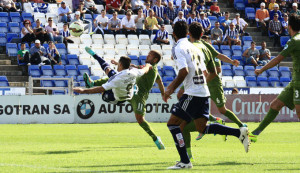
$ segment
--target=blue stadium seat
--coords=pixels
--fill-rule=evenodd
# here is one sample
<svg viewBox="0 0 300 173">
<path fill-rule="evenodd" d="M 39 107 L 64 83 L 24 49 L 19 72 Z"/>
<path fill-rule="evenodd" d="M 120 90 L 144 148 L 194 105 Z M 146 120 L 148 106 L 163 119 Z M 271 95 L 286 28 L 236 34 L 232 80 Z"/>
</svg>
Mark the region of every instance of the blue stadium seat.
<svg viewBox="0 0 300 173">
<path fill-rule="evenodd" d="M 242 39 L 243 46 L 245 46 L 250 47 L 251 45 L 252 40 L 253 42 L 252 36 L 243 36 Z"/>
<path fill-rule="evenodd" d="M 74 65 L 66 65 L 65 68 L 68 76 L 78 76 L 78 72 L 76 66 Z"/>
<path fill-rule="evenodd" d="M 215 26 L 215 22 L 219 20 L 218 19 L 216 16 L 208 16 L 209 21 L 210 20 L 212 28 L 213 27 Z"/>
<path fill-rule="evenodd" d="M 220 48 L 222 52 L 222 54 L 223 54 L 230 57 L 232 56 L 232 53 L 229 45 L 221 45 Z"/>
<path fill-rule="evenodd" d="M 268 77 L 268 73 L 265 71 L 263 72 L 258 76 L 267 77 Z M 256 69 L 261 69 L 263 67 L 261 66 L 257 66 Z"/>
<path fill-rule="evenodd" d="M 0 33 L 0 46 L 6 46 L 7 41 L 6 34 L 4 33 Z M 0 28 L 0 30 L 1 30 L 1 29 Z"/>
<path fill-rule="evenodd" d="M 9 24 L 8 22 L 9 31 L 13 33 L 20 33 L 21 31 L 20 26 L 19 28 L 19 23 L 15 22 L 10 22 Z"/>
<path fill-rule="evenodd" d="M 257 83 L 256 78 L 255 76 L 246 76 L 245 79 L 248 87 L 257 87 Z"/>
<path fill-rule="evenodd" d="M 268 78 L 266 77 L 258 76 L 257 78 L 257 82 L 259 86 L 264 87 L 269 87 L 269 85 Z"/>
<path fill-rule="evenodd" d="M 282 87 L 286 87 L 289 83 L 291 81 L 290 78 L 282 77 L 280 79 L 280 83 Z"/>
<path fill-rule="evenodd" d="M 268 29 L 268 35 L 271 39 L 272 38 L 274 37 L 274 33 L 273 35 Z"/>
<path fill-rule="evenodd" d="M 7 12 L 0 12 L 0 22 L 5 22 L 6 23 L 10 22 L 9 16 Z"/>
<path fill-rule="evenodd" d="M 244 71 L 243 66 L 236 66 L 238 67 L 233 66 L 234 76 L 245 76 L 245 72 Z"/>
<path fill-rule="evenodd" d="M 218 19 L 218 20 L 221 24 L 221 21 L 225 19 L 225 16 L 220 16 Z"/>
<path fill-rule="evenodd" d="M 83 75 L 84 73 L 88 73 L 88 75 L 91 75 L 91 73 L 88 66 L 86 65 L 78 65 L 78 71 L 79 75 Z"/>
<path fill-rule="evenodd" d="M 64 80 L 53 80 L 55 88 L 56 87 L 67 87 L 68 86 L 66 81 Z M 53 76 L 53 78 L 63 78 L 63 76 Z"/>
<path fill-rule="evenodd" d="M 153 88 L 152 91 L 152 93 L 161 93 L 159 88 Z"/>
<path fill-rule="evenodd" d="M 54 74 L 53 70 L 51 65 L 45 65 L 41 66 L 41 71 L 44 76 L 53 76 Z"/>
<path fill-rule="evenodd" d="M 95 80 L 99 80 L 100 78 L 100 76 L 90 76 L 91 79 L 95 81 Z"/>
<path fill-rule="evenodd" d="M 92 22 L 93 22 L 93 18 L 91 14 L 85 14 L 84 16 L 86 17 L 83 17 L 87 20 L 88 20 Z"/>
<path fill-rule="evenodd" d="M 77 83 L 78 81 L 81 87 L 85 87 L 85 83 L 83 77 L 84 76 L 78 76 L 77 79 Z"/>
<path fill-rule="evenodd" d="M 256 46 L 255 48 L 259 50 L 262 49 L 262 46 Z"/>
<path fill-rule="evenodd" d="M 39 77 L 43 74 L 42 73 L 39 68 L 39 65 L 30 65 L 29 67 L 28 65 L 28 70 L 29 76 L 35 77 Z"/>
<path fill-rule="evenodd" d="M 60 76 L 66 76 L 67 75 L 65 70 L 65 66 L 63 65 L 54 65 L 53 67 L 55 75 Z"/>
<path fill-rule="evenodd" d="M 280 40 L 281 47 L 284 47 L 285 46 L 287 42 L 290 38 L 289 36 L 282 36 L 281 35 Z"/>
<path fill-rule="evenodd" d="M 68 54 L 67 57 L 67 59 L 70 65 L 78 65 L 79 64 L 79 60 L 76 54 Z"/>
<path fill-rule="evenodd" d="M 7 23 L 3 22 L 0 22 L 0 33 L 7 33 L 8 31 Z"/>
<path fill-rule="evenodd" d="M 291 72 L 289 68 L 289 67 L 284 66 L 280 66 L 279 69 L 280 76 L 283 77 L 291 78 Z"/>
<path fill-rule="evenodd" d="M 242 51 L 242 47 L 238 45 L 232 45 L 232 47 L 231 48 L 234 56 L 242 56 L 243 52 Z"/>
<path fill-rule="evenodd" d="M 275 87 L 280 87 L 279 78 L 277 77 L 269 77 L 268 81 L 270 86 Z"/>
<path fill-rule="evenodd" d="M 225 76 L 233 76 L 234 75 L 230 65 L 225 65 L 221 66 L 222 68 L 222 75 Z"/>
<path fill-rule="evenodd" d="M 242 10 L 242 12 L 245 8 L 244 0 L 234 0 L 234 8 L 237 10 Z"/>
<path fill-rule="evenodd" d="M 7 43 L 10 43 L 11 40 L 15 38 L 19 38 L 19 37 L 18 33 L 7 33 Z"/>
<path fill-rule="evenodd" d="M 130 60 L 131 58 L 131 63 L 135 65 L 140 65 L 138 57 L 135 55 L 129 55 Z"/>
<path fill-rule="evenodd" d="M 139 58 L 141 66 L 142 65 L 147 64 L 145 63 L 147 56 L 141 55 Z"/>
<path fill-rule="evenodd" d="M 55 45 L 60 55 L 66 55 L 67 54 L 67 50 L 65 44 L 63 43 L 59 43 L 55 44 Z"/>
<path fill-rule="evenodd" d="M 65 95 L 67 93 L 63 90 L 53 90 L 52 93 L 52 95 Z"/>
<path fill-rule="evenodd" d="M 245 63 L 242 58 L 242 56 L 237 56 L 233 55 L 232 58 L 232 60 L 238 60 L 240 62 L 240 66 L 244 66 L 245 64 Z"/>
<path fill-rule="evenodd" d="M 220 49 L 218 45 L 213 45 L 213 46 L 216 50 L 220 52 Z"/>
<path fill-rule="evenodd" d="M 168 76 L 175 77 L 176 75 L 174 68 L 171 66 L 164 66 L 163 68 L 163 72 L 164 76 Z"/>
<path fill-rule="evenodd" d="M 10 19 L 13 23 L 14 22 L 20 23 L 22 20 L 19 12 L 10 12 L 9 17 L 10 15 Z"/>
<path fill-rule="evenodd" d="M 0 87 L 5 87 L 9 86 L 9 84 L 8 80 L 6 76 L 0 76 Z"/>
<path fill-rule="evenodd" d="M 24 13 L 23 11 L 22 16 L 23 21 L 25 20 L 29 20 L 32 24 L 34 22 L 33 17 L 31 13 Z"/>
<path fill-rule="evenodd" d="M 158 72 L 161 77 L 165 76 L 164 75 L 164 74 L 160 66 L 156 67 L 158 68 Z"/>
<path fill-rule="evenodd" d="M 255 18 L 256 13 L 254 8 L 250 7 L 246 7 L 245 10 L 245 15 L 247 19 L 254 20 Z"/>
<path fill-rule="evenodd" d="M 273 67 L 269 69 L 268 68 L 267 72 L 269 75 L 269 77 L 279 77 L 279 72 L 277 67 Z"/>
<path fill-rule="evenodd" d="M 16 56 L 17 56 L 18 48 L 17 49 L 17 44 L 15 43 L 7 43 L 6 46 L 6 52 L 9 57 Z"/>
<path fill-rule="evenodd" d="M 51 76 L 41 76 L 41 78 L 49 78 L 49 80 L 41 80 L 41 84 L 40 82 L 41 86 L 42 87 L 54 87 L 54 84 L 52 79 L 51 81 Z"/>
<path fill-rule="evenodd" d="M 254 72 L 255 71 L 254 66 L 247 66 L 247 64 L 244 68 L 245 74 L 247 76 L 256 76 Z"/>
<path fill-rule="evenodd" d="M 168 86 L 174 79 L 174 77 L 170 76 L 166 76 L 162 78 L 162 82 L 164 83 L 164 86 Z"/>
<path fill-rule="evenodd" d="M 50 47 L 49 46 L 48 43 L 44 43 L 43 46 L 46 50 Z"/>
</svg>

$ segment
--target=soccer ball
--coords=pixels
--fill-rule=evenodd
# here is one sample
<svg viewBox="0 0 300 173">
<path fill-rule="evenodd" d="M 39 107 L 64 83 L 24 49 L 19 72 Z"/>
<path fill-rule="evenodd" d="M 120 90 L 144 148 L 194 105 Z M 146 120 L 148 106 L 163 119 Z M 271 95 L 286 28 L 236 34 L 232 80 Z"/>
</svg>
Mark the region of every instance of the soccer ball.
<svg viewBox="0 0 300 173">
<path fill-rule="evenodd" d="M 77 22 L 73 22 L 73 24 L 72 22 L 69 28 L 71 36 L 78 37 L 83 33 L 84 29 L 83 25 Z"/>
</svg>

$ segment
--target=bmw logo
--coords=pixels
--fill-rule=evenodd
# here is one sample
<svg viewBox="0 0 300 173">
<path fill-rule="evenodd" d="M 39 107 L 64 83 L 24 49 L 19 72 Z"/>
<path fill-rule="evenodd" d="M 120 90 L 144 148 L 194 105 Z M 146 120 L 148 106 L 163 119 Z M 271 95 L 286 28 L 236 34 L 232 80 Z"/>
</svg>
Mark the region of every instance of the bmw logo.
<svg viewBox="0 0 300 173">
<path fill-rule="evenodd" d="M 88 118 L 92 117 L 93 114 L 95 110 L 95 108 L 94 104 L 91 100 L 85 99 L 81 101 L 80 101 L 77 106 L 77 113 L 80 118 L 85 119 L 90 119 Z"/>
</svg>

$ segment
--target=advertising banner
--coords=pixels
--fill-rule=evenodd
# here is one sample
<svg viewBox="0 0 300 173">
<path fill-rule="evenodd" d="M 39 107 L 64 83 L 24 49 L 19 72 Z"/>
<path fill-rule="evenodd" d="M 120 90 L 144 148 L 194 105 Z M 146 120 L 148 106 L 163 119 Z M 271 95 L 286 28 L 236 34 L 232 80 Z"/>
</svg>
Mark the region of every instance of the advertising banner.
<svg viewBox="0 0 300 173">
<path fill-rule="evenodd" d="M 3 95 L 25 95 L 26 90 L 24 86 L 24 88 L 19 87 L 17 88 L 18 87 L 14 88 L 4 88 L 0 87 L 0 96 Z"/>
<path fill-rule="evenodd" d="M 250 94 L 250 88 L 237 88 L 239 92 L 239 94 Z M 225 95 L 229 95 L 232 94 L 232 89 L 234 88 L 223 88 L 224 92 Z"/>
</svg>

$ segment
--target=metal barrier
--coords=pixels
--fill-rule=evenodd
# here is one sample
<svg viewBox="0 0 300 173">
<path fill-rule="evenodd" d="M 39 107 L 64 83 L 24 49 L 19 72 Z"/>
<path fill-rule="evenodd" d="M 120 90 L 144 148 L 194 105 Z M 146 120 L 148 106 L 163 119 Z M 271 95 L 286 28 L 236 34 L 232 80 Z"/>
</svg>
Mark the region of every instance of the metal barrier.
<svg viewBox="0 0 300 173">
<path fill-rule="evenodd" d="M 33 90 L 35 89 L 39 89 L 46 90 L 47 92 L 47 96 L 49 91 L 50 90 L 62 90 L 66 92 L 68 89 L 68 95 L 73 95 L 73 86 L 74 88 L 73 78 L 34 78 L 30 76 L 29 77 L 29 85 L 28 87 L 29 95 L 32 95 L 33 94 Z M 33 82 L 34 81 L 41 81 L 43 80 L 61 80 L 66 81 L 67 79 L 68 83 L 68 87 L 34 87 Z"/>
</svg>

